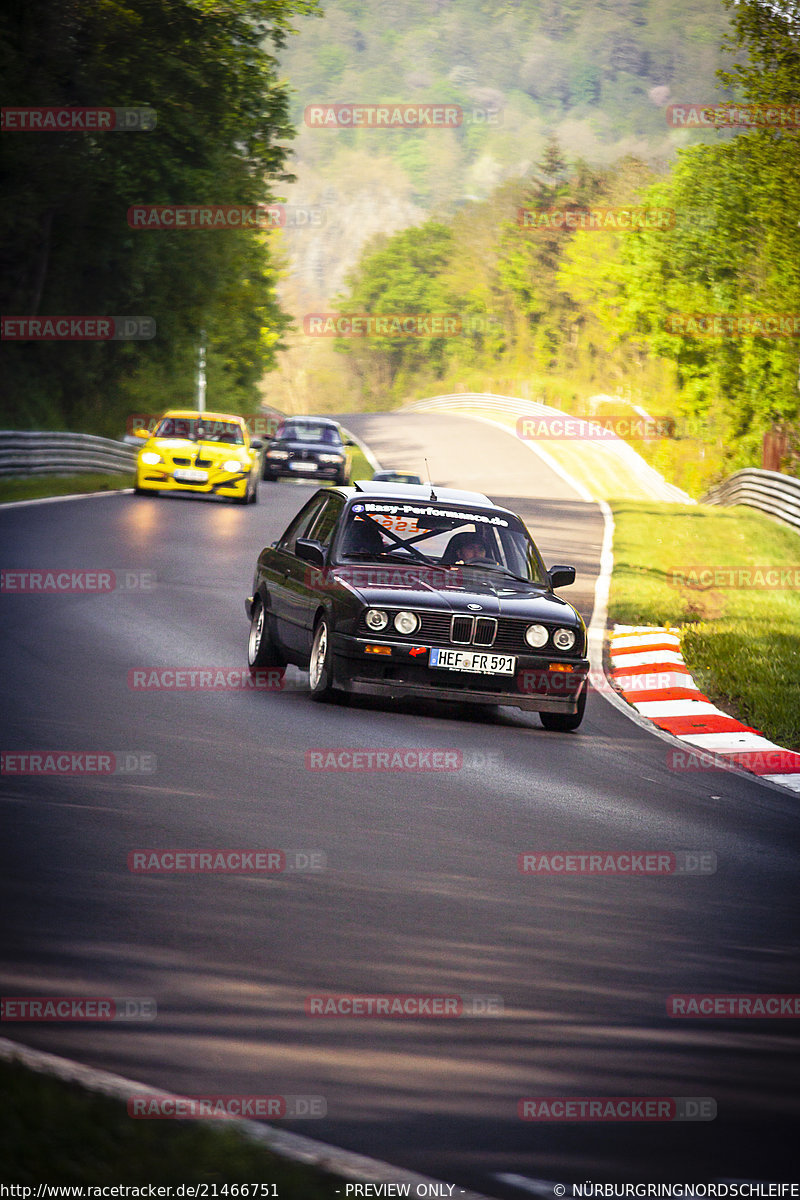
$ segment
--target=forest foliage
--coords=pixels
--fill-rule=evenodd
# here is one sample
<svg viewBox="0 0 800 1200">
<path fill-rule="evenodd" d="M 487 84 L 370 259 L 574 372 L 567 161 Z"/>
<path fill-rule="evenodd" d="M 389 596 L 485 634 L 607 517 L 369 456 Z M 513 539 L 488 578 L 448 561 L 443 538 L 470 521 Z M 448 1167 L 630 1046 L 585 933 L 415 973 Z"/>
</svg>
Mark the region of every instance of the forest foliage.
<svg viewBox="0 0 800 1200">
<path fill-rule="evenodd" d="M 396 400 L 460 388 L 492 390 L 487 381 L 506 379 L 506 387 L 576 412 L 589 394 L 616 392 L 661 417 L 667 407 L 676 440 L 684 442 L 684 459 L 708 458 L 706 465 L 684 463 L 681 482 L 697 491 L 714 475 L 761 462 L 762 435 L 775 426 L 798 430 L 800 346 L 800 129 L 764 126 L 685 148 L 671 169 L 659 171 L 631 155 L 604 169 L 568 161 L 554 139 L 528 177 L 501 185 L 488 200 L 461 207 L 450 219 L 439 218 L 371 246 L 352 276 L 339 308 L 346 312 L 450 311 L 467 318 L 460 338 L 340 340 L 367 404 L 382 392 Z M 797 106 L 800 89 L 800 13 L 744 0 L 732 7 L 731 49 L 736 59 L 720 80 L 745 102 Z M 583 228 L 553 224 L 552 213 L 629 207 L 670 218 L 647 229 Z M 779 336 L 752 335 L 749 317 L 783 319 Z M 673 478 L 681 457 L 677 446 L 657 449 L 672 460 Z M 716 326 L 691 321 L 698 314 L 717 316 Z M 521 213 L 534 214 L 532 227 L 521 224 Z"/>
<path fill-rule="evenodd" d="M 133 230 L 126 216 L 130 205 L 252 204 L 269 200 L 271 187 L 286 178 L 287 143 L 292 134 L 286 85 L 280 77 L 277 56 L 290 34 L 293 17 L 315 11 L 313 0 L 99 0 L 7 0 L 0 21 L 0 67 L 3 106 L 150 107 L 157 116 L 156 128 L 139 132 L 10 132 L 3 136 L 6 213 L 0 243 L 3 313 L 9 315 L 144 315 L 156 320 L 157 335 L 149 342 L 5 342 L 2 424 L 13 427 L 82 429 L 119 434 L 127 412 L 192 401 L 200 330 L 207 332 L 209 389 L 221 407 L 252 405 L 257 381 L 271 365 L 288 320 L 275 297 L 276 269 L 264 230 Z"/>
</svg>

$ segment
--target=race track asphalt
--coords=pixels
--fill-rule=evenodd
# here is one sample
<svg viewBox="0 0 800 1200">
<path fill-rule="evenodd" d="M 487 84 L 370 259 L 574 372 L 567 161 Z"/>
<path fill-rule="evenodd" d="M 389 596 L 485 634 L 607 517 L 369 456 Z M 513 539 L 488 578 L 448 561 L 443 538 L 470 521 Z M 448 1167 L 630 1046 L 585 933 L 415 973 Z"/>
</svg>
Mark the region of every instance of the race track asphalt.
<svg viewBox="0 0 800 1200">
<path fill-rule="evenodd" d="M 546 733 L 534 714 L 358 700 L 328 707 L 309 702 L 305 675 L 290 668 L 283 692 L 135 690 L 129 672 L 149 667 L 244 667 L 247 628 L 243 606 L 258 551 L 281 532 L 312 487 L 263 483 L 256 508 L 185 498 L 120 495 L 0 509 L 1 568 L 112 570 L 123 585 L 104 595 L 0 595 L 6 683 L 2 698 L 3 751 L 132 751 L 156 756 L 153 773 L 57 777 L 3 775 L 2 897 L 5 915 L 2 995 L 153 997 L 159 1013 L 152 1023 L 2 1023 L 4 1036 L 185 1094 L 310 1094 L 325 1097 L 327 1117 L 290 1123 L 299 1132 L 498 1196 L 521 1196 L 497 1174 L 566 1181 L 782 1179 L 797 1165 L 797 1020 L 668 1017 L 666 999 L 673 993 L 798 993 L 797 797 L 732 773 L 671 771 L 667 746 L 594 693 L 580 732 Z M 436 483 L 478 488 L 522 513 L 550 564 L 574 563 L 579 583 L 564 593 L 590 618 L 603 520 L 511 435 L 463 418 L 417 414 L 347 415 L 347 425 L 369 441 L 384 464 L 416 471 L 425 451 Z M 324 853 L 326 870 L 269 875 L 142 875 L 128 869 L 129 852 L 149 848 L 294 848 Z M 535 878 L 518 871 L 518 854 L 537 851 L 687 851 L 716 854 L 716 873 L 697 876 Z M 641 1096 L 714 1098 L 715 1121 L 603 1123 L 522 1121 L 516 1111 L 521 1097 Z M 323 993 L 501 996 L 503 1015 L 440 1019 L 314 1019 L 304 1015 L 307 996 Z M 450 772 L 319 772 L 304 767 L 307 748 L 404 747 L 461 750 L 463 767 Z"/>
</svg>

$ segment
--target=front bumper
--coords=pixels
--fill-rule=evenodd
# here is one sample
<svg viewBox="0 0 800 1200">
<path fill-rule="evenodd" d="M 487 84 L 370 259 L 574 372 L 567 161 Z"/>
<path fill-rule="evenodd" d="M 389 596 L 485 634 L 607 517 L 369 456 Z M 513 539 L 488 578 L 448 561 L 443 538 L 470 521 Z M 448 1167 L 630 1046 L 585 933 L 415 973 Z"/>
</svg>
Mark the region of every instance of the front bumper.
<svg viewBox="0 0 800 1200">
<path fill-rule="evenodd" d="M 214 494 L 240 498 L 246 494 L 250 472 L 238 473 L 234 474 L 220 471 L 209 471 L 209 479 L 205 482 L 187 482 L 175 480 L 174 476 L 168 471 L 157 468 L 144 467 L 137 470 L 136 486 L 142 490 L 169 492 L 186 492 L 209 495 Z"/>
<path fill-rule="evenodd" d="M 503 705 L 530 711 L 575 715 L 581 693 L 586 684 L 590 665 L 588 659 L 563 658 L 534 654 L 516 654 L 516 675 L 482 675 L 427 666 L 430 646 L 411 646 L 386 639 L 355 637 L 338 633 L 333 636 L 334 673 L 335 687 L 347 692 L 402 698 L 417 698 L 461 703 Z M 388 647 L 390 653 L 374 654 L 366 651 L 366 645 Z M 425 652 L 411 656 L 411 649 Z"/>
<path fill-rule="evenodd" d="M 315 470 L 307 471 L 290 469 L 287 465 L 275 466 L 268 462 L 264 466 L 264 477 L 273 479 L 284 478 L 290 478 L 312 482 L 317 479 L 329 480 L 337 478 L 344 469 L 344 464 L 333 465 L 329 464 L 321 465 Z"/>
</svg>

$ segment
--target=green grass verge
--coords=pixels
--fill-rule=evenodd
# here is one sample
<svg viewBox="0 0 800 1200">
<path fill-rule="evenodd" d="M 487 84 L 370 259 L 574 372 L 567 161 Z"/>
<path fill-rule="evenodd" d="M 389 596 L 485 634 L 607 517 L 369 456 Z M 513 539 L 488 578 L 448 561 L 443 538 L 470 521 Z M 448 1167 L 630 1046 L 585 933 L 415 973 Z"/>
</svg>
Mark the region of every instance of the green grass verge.
<svg viewBox="0 0 800 1200">
<path fill-rule="evenodd" d="M 276 1184 L 275 1193 L 284 1200 L 327 1200 L 343 1189 L 342 1180 L 307 1166 L 290 1162 L 243 1138 L 235 1129 L 185 1121 L 131 1119 L 124 1103 L 29 1070 L 18 1063 L 0 1063 L 0 1160 L 4 1182 L 18 1184 L 147 1184 L 210 1183 L 225 1184 L 260 1183 Z"/>
<path fill-rule="evenodd" d="M 779 745 L 800 750 L 800 590 L 791 586 L 691 586 L 682 585 L 670 572 L 686 572 L 691 568 L 747 568 L 753 581 L 758 568 L 800 568 L 800 537 L 791 529 L 748 508 L 688 507 L 642 502 L 618 502 L 612 505 L 615 520 L 614 565 L 609 604 L 610 621 L 628 624 L 674 625 L 681 627 L 683 656 L 699 687 L 724 710 L 760 730 Z"/>
<path fill-rule="evenodd" d="M 374 472 L 372 467 L 359 447 L 354 446 L 352 453 L 351 481 L 358 480 L 371 480 Z"/>
<path fill-rule="evenodd" d="M 110 474 L 86 473 L 71 475 L 44 475 L 7 477 L 0 480 L 0 503 L 65 495 L 91 493 L 101 491 L 110 491 L 133 487 L 134 473 L 130 473 Z"/>
<path fill-rule="evenodd" d="M 134 473 L 130 473 L 109 475 L 88 473 L 65 476 L 57 475 L 9 477 L 0 480 L 0 503 L 58 496 L 116 490 L 134 487 Z M 372 479 L 373 469 L 360 449 L 354 446 L 351 479 Z"/>
</svg>

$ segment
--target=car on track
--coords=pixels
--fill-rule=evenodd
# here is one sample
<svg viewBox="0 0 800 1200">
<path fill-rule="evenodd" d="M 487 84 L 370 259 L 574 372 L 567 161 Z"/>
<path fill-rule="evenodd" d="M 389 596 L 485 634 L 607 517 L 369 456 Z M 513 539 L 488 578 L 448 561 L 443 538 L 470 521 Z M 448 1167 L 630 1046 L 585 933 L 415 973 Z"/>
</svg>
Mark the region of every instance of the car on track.
<svg viewBox="0 0 800 1200">
<path fill-rule="evenodd" d="M 297 416 L 285 418 L 277 428 L 264 453 L 262 474 L 263 480 L 272 481 L 282 478 L 304 478 L 332 480 L 339 484 L 347 484 L 350 479 L 353 441 L 333 419 L 323 417 Z"/>
<path fill-rule="evenodd" d="M 373 481 L 420 485 L 424 482 L 419 475 L 403 471 L 385 470 L 375 471 L 372 477 Z"/>
<path fill-rule="evenodd" d="M 553 566 L 548 570 L 520 517 L 477 492 L 359 480 L 353 487 L 321 488 L 310 498 L 278 540 L 260 552 L 245 609 L 250 621 L 248 660 L 251 671 L 293 665 L 309 670 L 311 698 L 325 700 L 347 693 L 514 707 L 538 712 L 547 730 L 575 730 L 583 719 L 588 671 L 586 627 L 579 613 L 554 590 L 575 582 L 575 567 Z"/>
<path fill-rule="evenodd" d="M 244 419 L 236 415 L 185 409 L 175 409 L 165 412 L 151 434 L 145 429 L 136 431 L 136 436 L 146 441 L 137 455 L 134 493 L 185 492 L 225 496 L 240 504 L 257 503 L 262 440 L 250 436 Z"/>
</svg>

